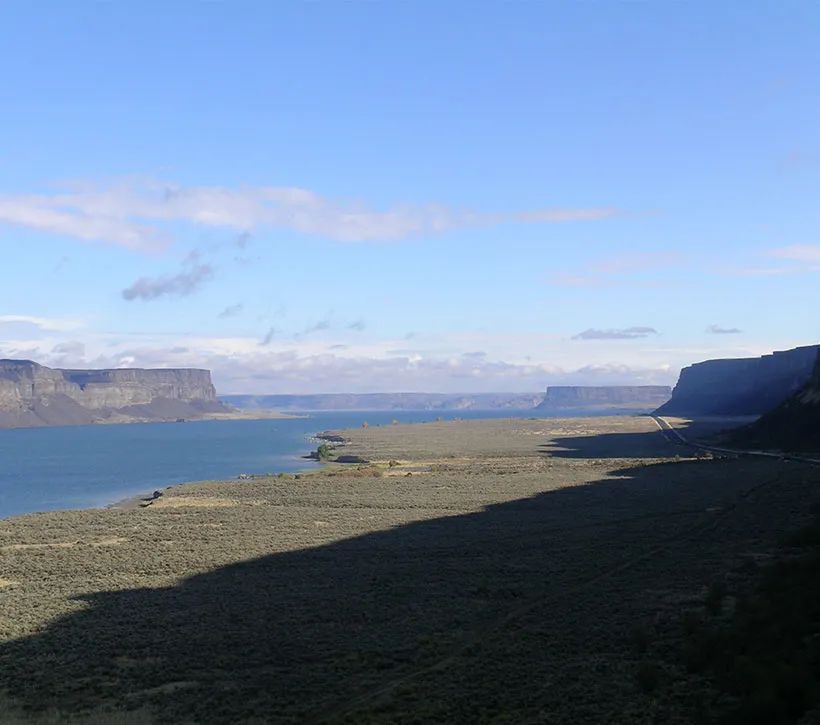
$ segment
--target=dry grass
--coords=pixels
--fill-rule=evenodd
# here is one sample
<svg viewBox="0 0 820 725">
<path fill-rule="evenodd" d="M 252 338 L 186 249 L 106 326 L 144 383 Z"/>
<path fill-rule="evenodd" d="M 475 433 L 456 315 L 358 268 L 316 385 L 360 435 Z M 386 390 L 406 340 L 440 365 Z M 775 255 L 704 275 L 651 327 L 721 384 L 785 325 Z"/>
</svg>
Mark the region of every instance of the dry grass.
<svg viewBox="0 0 820 725">
<path fill-rule="evenodd" d="M 347 432 L 347 450 L 375 462 L 368 466 L 330 466 L 318 474 L 175 486 L 146 508 L 48 513 L 0 521 L 0 688 L 13 697 L 15 710 L 0 721 L 48 722 L 55 710 L 65 719 L 128 716 L 133 707 L 144 721 L 193 722 L 483 722 L 619 723 L 690 722 L 713 686 L 676 659 L 685 610 L 706 611 L 704 592 L 714 580 L 726 581 L 731 594 L 748 582 L 817 494 L 817 469 L 774 461 L 674 460 L 682 451 L 667 443 L 649 420 L 624 419 L 477 421 L 374 427 Z"/>
</svg>

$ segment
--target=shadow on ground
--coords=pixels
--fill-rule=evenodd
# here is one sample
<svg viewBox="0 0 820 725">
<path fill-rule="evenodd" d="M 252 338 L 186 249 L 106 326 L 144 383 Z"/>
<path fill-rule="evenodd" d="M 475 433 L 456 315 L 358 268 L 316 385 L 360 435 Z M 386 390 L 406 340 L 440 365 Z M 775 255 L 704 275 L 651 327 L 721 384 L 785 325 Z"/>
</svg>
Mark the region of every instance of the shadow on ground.
<svg viewBox="0 0 820 725">
<path fill-rule="evenodd" d="M 716 527 L 709 506 L 732 497 L 753 479 L 730 476 L 732 463 L 716 462 L 638 466 L 621 471 L 621 477 L 495 505 L 476 513 L 419 522 L 323 546 L 246 561 L 188 578 L 171 587 L 95 593 L 83 598 L 84 608 L 51 623 L 41 632 L 0 646 L 0 684 L 26 709 L 35 713 L 57 705 L 66 716 L 104 705 L 120 710 L 150 705 L 161 719 L 173 722 L 433 721 L 480 722 L 503 715 L 510 722 L 621 722 L 637 697 L 636 713 L 647 712 L 649 696 L 641 693 L 633 675 L 639 659 L 629 647 L 630 632 L 637 622 L 658 620 L 658 600 L 678 614 L 681 592 L 697 591 L 722 564 L 732 527 Z M 782 521 L 769 510 L 758 521 L 756 537 L 773 540 Z M 644 444 L 638 437 L 626 441 L 636 452 Z M 587 442 L 575 440 L 579 454 Z"/>
<path fill-rule="evenodd" d="M 596 459 L 604 458 L 627 459 L 673 457 L 677 455 L 692 455 L 692 449 L 678 442 L 670 433 L 656 429 L 641 433 L 631 432 L 602 433 L 586 436 L 578 435 L 555 438 L 550 443 L 539 446 L 540 451 L 552 457 L 563 458 Z M 677 428 L 685 437 L 690 423 L 682 423 Z"/>
</svg>

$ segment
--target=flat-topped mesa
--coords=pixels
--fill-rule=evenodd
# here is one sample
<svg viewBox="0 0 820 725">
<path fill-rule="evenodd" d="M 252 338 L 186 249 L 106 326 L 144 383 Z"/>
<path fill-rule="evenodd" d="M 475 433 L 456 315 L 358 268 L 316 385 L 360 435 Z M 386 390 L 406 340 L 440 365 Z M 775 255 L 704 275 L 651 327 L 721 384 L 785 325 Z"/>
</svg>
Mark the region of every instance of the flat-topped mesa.
<svg viewBox="0 0 820 725">
<path fill-rule="evenodd" d="M 548 386 L 543 402 L 537 407 L 544 409 L 567 408 L 619 408 L 652 409 L 668 401 L 672 392 L 669 386 L 653 385 L 655 386 Z"/>
<path fill-rule="evenodd" d="M 62 370 L 65 379 L 80 387 L 76 399 L 84 405 L 93 409 L 100 408 L 116 408 L 130 405 L 150 403 L 154 398 L 165 398 L 174 400 L 216 402 L 216 394 L 209 371 L 197 369 L 103 369 L 99 370 Z"/>
<path fill-rule="evenodd" d="M 225 410 L 218 401 L 209 371 L 193 369 L 144 369 L 68 370 L 52 369 L 27 360 L 0 360 L 0 427 L 19 426 L 85 424 L 94 422 L 140 420 L 174 420 Z"/>
<path fill-rule="evenodd" d="M 758 415 L 770 410 L 802 387 L 812 374 L 820 345 L 812 345 L 774 353 L 755 358 L 721 359 L 700 362 L 683 369 L 669 401 L 655 412 L 662 415 L 696 416 L 701 415 Z"/>
</svg>

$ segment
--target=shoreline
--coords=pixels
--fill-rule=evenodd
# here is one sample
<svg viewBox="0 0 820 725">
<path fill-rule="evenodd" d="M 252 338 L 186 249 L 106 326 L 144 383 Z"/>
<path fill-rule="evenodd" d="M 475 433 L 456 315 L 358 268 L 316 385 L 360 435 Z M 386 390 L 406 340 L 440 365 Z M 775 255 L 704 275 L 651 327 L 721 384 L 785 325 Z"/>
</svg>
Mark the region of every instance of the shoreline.
<svg viewBox="0 0 820 725">
<path fill-rule="evenodd" d="M 243 411 L 220 413 L 211 413 L 193 418 L 177 419 L 166 418 L 162 419 L 143 418 L 119 419 L 101 419 L 88 423 L 66 424 L 0 425 L 0 431 L 9 430 L 30 430 L 108 426 L 159 424 L 182 424 L 217 421 L 268 420 L 283 420 L 308 418 L 309 414 L 292 413 L 281 411 Z"/>
</svg>

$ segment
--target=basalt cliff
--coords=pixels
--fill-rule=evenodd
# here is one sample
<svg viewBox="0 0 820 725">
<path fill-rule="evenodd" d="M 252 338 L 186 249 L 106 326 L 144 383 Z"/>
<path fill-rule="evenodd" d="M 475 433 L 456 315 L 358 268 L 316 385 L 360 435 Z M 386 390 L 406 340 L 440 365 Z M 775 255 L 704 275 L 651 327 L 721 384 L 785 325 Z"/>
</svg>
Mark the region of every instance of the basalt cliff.
<svg viewBox="0 0 820 725">
<path fill-rule="evenodd" d="M 192 369 L 153 369 L 65 370 L 49 368 L 28 360 L 0 360 L 0 427 L 24 427 L 50 425 L 70 425 L 109 422 L 159 421 L 197 418 L 228 410 L 217 399 L 209 371 Z"/>
<path fill-rule="evenodd" d="M 820 356 L 818 356 L 813 373 L 804 387 L 750 425 L 731 432 L 727 441 L 732 445 L 745 448 L 755 448 L 793 452 L 809 452 L 820 455 Z"/>
<path fill-rule="evenodd" d="M 672 392 L 670 386 L 549 386 L 546 391 L 546 396 L 537 409 L 558 411 L 565 409 L 599 410 L 604 411 L 615 409 L 632 410 L 638 411 L 643 410 L 649 411 L 669 400 Z"/>
<path fill-rule="evenodd" d="M 711 416 L 760 415 L 772 409 L 804 386 L 812 374 L 820 345 L 813 345 L 751 358 L 709 360 L 691 365 L 682 370 L 670 400 L 656 411 L 659 415 L 684 416 Z"/>
</svg>

